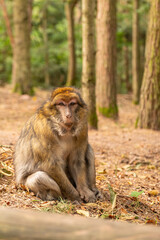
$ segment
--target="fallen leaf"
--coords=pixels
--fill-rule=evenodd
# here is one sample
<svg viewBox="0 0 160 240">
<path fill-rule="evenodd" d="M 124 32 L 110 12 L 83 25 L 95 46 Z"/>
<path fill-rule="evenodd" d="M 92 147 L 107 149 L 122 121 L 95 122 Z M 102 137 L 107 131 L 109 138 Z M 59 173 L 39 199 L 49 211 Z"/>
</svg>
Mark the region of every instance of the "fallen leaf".
<svg viewBox="0 0 160 240">
<path fill-rule="evenodd" d="M 99 206 L 95 203 L 87 203 L 87 205 L 86 203 L 87 207 L 93 207 L 97 208 Z"/>
<path fill-rule="evenodd" d="M 80 215 L 84 216 L 89 217 L 89 211 L 81 210 L 77 210 L 76 212 Z"/>
<path fill-rule="evenodd" d="M 155 169 L 156 168 L 155 165 L 150 165 L 149 164 L 148 169 Z"/>
<path fill-rule="evenodd" d="M 122 214 L 128 214 L 127 210 L 123 208 L 120 209 L 121 213 Z"/>
<path fill-rule="evenodd" d="M 150 219 L 146 221 L 146 224 L 157 224 L 157 221 L 154 219 Z"/>
<path fill-rule="evenodd" d="M 37 101 L 37 97 L 35 96 L 33 97 L 32 98 L 33 101 Z"/>
<path fill-rule="evenodd" d="M 159 191 L 157 190 L 152 190 L 148 192 L 148 195 L 153 196 L 157 196 L 159 193 Z"/>
</svg>

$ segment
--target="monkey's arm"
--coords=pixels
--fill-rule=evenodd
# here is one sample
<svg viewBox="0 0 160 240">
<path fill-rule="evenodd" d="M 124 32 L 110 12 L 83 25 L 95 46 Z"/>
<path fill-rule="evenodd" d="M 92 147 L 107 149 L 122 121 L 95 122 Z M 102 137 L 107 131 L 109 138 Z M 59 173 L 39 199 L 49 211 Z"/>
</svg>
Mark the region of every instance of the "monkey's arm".
<svg viewBox="0 0 160 240">
<path fill-rule="evenodd" d="M 74 169 L 73 170 L 72 175 L 74 178 L 76 185 L 77 190 L 79 193 L 82 199 L 87 202 L 95 202 L 96 198 L 94 193 L 89 189 L 89 185 L 87 180 L 87 167 L 85 159 L 85 155 L 84 155 L 81 150 L 78 155 L 77 153 L 78 158 L 74 165 Z M 94 182 L 93 180 L 93 184 L 94 186 Z M 93 172 L 92 173 L 93 175 Z"/>
<path fill-rule="evenodd" d="M 74 187 L 69 180 L 60 164 L 57 163 L 53 165 L 48 171 L 49 176 L 53 178 L 59 186 L 62 192 L 63 196 L 72 200 L 80 200 L 80 197 L 78 192 Z"/>
</svg>

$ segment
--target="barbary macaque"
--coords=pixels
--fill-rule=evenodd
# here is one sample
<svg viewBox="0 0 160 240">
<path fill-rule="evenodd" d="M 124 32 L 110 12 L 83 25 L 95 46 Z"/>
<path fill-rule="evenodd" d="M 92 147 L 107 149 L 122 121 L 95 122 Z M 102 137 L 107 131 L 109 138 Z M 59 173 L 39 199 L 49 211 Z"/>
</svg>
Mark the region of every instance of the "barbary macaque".
<svg viewBox="0 0 160 240">
<path fill-rule="evenodd" d="M 46 101 L 29 120 L 24 127 L 19 138 L 16 146 L 14 163 L 15 169 L 16 183 L 24 185 L 28 189 L 34 192 L 36 196 L 44 200 L 53 200 L 62 197 L 74 200 L 89 202 L 95 202 L 99 193 L 95 184 L 95 169 L 94 154 L 92 149 L 88 142 L 88 136 L 87 115 L 88 113 L 87 106 L 83 100 L 78 90 L 71 87 L 64 87 L 62 88 L 57 88 L 52 92 L 50 100 Z"/>
</svg>

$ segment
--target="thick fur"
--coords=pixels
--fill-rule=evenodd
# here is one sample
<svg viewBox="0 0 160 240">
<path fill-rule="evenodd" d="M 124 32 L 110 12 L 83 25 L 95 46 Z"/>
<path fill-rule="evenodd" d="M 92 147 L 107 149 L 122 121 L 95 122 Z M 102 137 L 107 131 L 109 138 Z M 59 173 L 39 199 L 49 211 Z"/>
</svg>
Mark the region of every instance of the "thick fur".
<svg viewBox="0 0 160 240">
<path fill-rule="evenodd" d="M 24 127 L 18 140 L 16 147 L 14 163 L 15 168 L 16 182 L 18 184 L 23 184 L 32 191 L 39 197 L 44 200 L 49 200 L 56 199 L 61 196 L 73 200 L 79 200 L 81 199 L 87 202 L 95 202 L 98 191 L 95 185 L 95 173 L 94 154 L 92 149 L 88 142 L 88 138 L 87 115 L 88 113 L 86 104 L 84 103 L 78 90 L 73 88 L 58 88 L 52 92 L 51 98 L 31 117 Z M 67 104 L 73 99 L 77 103 L 72 105 L 67 105 L 70 112 L 71 117 L 70 118 L 73 123 L 69 130 L 64 123 L 65 121 L 65 112 L 61 106 L 57 105 L 58 101 L 63 101 Z"/>
</svg>

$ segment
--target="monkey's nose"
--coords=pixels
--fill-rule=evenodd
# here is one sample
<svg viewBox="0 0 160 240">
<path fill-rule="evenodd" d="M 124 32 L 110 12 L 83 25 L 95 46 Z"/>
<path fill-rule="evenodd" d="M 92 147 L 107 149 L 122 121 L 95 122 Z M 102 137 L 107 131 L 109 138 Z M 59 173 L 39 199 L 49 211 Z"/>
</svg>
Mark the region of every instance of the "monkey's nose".
<svg viewBox="0 0 160 240">
<path fill-rule="evenodd" d="M 66 115 L 67 120 L 68 119 L 72 117 L 72 115 L 70 111 L 68 110 L 67 110 L 65 115 Z"/>
<path fill-rule="evenodd" d="M 66 118 L 71 118 L 71 114 L 66 114 Z"/>
</svg>

